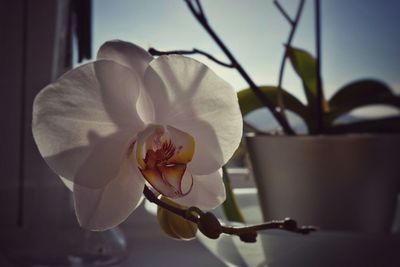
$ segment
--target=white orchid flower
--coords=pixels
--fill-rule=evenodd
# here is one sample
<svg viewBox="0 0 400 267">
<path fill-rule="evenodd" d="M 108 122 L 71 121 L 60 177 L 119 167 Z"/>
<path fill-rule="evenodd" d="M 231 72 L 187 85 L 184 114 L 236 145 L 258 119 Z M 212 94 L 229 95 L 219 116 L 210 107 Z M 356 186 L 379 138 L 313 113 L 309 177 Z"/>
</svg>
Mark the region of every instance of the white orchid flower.
<svg viewBox="0 0 400 267">
<path fill-rule="evenodd" d="M 193 59 L 177 55 L 153 57 L 143 49 L 133 44 L 121 41 L 111 41 L 102 45 L 94 62 L 82 65 L 66 73 L 59 79 L 42 90 L 36 97 L 33 108 L 33 134 L 40 153 L 51 168 L 73 192 L 76 213 L 80 226 L 93 230 L 105 230 L 113 227 L 124 221 L 141 202 L 145 181 L 161 194 L 182 205 L 210 209 L 222 203 L 225 198 L 225 190 L 219 170 L 229 159 L 238 146 L 242 135 L 242 119 L 235 90 L 231 86 L 203 64 Z"/>
</svg>

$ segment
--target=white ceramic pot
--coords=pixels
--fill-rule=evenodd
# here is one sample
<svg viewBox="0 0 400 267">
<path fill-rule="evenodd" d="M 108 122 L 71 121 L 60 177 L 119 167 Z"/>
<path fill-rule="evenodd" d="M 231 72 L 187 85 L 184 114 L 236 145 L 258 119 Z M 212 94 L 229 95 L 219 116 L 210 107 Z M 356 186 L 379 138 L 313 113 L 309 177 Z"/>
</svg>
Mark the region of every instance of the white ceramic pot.
<svg viewBox="0 0 400 267">
<path fill-rule="evenodd" d="M 400 245 L 400 234 L 365 233 L 321 231 L 314 232 L 308 235 L 297 234 L 279 230 L 259 231 L 256 243 L 245 243 L 235 236 L 223 235 L 217 240 L 210 239 L 198 232 L 197 236 L 199 241 L 217 257 L 228 266 L 243 267 L 247 266 L 290 267 L 314 266 L 333 267 L 352 266 L 373 267 L 377 266 L 394 267 L 400 266 L 400 256 L 398 252 Z M 255 189 L 238 188 L 234 190 L 236 198 L 247 223 L 252 224 L 257 224 L 263 221 L 259 206 L 258 195 Z M 222 220 L 226 220 L 221 206 L 212 212 Z"/>
<path fill-rule="evenodd" d="M 400 135 L 364 135 L 312 136 L 248 136 L 246 140 L 259 193 L 264 220 L 281 219 L 288 217 L 295 219 L 301 224 L 316 225 L 325 230 L 377 233 L 386 233 L 390 232 L 394 215 L 396 200 L 400 187 Z"/>
</svg>

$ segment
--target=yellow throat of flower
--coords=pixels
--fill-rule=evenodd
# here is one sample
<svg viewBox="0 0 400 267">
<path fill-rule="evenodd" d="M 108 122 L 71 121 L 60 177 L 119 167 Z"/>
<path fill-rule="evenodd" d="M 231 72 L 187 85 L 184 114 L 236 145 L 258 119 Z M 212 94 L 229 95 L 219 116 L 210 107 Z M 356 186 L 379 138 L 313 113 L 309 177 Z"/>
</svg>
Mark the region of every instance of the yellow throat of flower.
<svg viewBox="0 0 400 267">
<path fill-rule="evenodd" d="M 187 170 L 187 164 L 192 160 L 195 150 L 195 141 L 193 137 L 187 133 L 170 126 L 151 125 L 145 130 L 143 135 L 138 140 L 136 152 L 138 167 L 145 179 L 160 193 L 165 196 L 172 198 L 177 198 L 187 195 L 191 190 L 193 183 L 193 179 L 191 175 Z"/>
</svg>

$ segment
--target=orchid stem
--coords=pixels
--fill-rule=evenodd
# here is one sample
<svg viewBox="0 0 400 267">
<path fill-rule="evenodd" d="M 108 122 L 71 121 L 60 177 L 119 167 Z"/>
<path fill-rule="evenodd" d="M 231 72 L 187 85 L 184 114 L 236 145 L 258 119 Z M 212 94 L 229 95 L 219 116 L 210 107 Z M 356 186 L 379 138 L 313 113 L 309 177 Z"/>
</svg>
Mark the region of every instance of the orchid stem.
<svg viewBox="0 0 400 267">
<path fill-rule="evenodd" d="M 325 129 L 324 130 L 323 113 L 322 105 L 323 95 L 322 91 L 321 70 L 321 31 L 320 10 L 321 12 L 320 5 L 320 0 L 315 0 L 315 26 L 316 58 L 316 65 L 317 87 L 316 94 L 317 102 L 316 106 L 317 128 L 317 132 L 320 134 L 324 133 Z"/>
<path fill-rule="evenodd" d="M 157 50 L 154 48 L 149 48 L 148 52 L 153 55 L 157 56 L 174 54 L 185 55 L 201 54 L 202 55 L 215 62 L 216 63 L 228 68 L 233 68 L 235 67 L 231 64 L 223 62 L 219 60 L 210 54 L 201 50 L 194 48 L 191 50 L 179 50 L 163 51 Z"/>
<path fill-rule="evenodd" d="M 261 132 L 263 131 L 259 129 L 252 124 L 244 120 L 243 119 L 243 123 L 244 129 L 254 132 Z"/>
<path fill-rule="evenodd" d="M 289 25 L 290 23 L 293 27 L 295 23 L 296 22 L 292 20 L 286 11 L 277 0 L 274 0 L 274 4 L 282 14 L 289 23 Z"/>
<path fill-rule="evenodd" d="M 226 218 L 230 221 L 242 223 L 245 223 L 245 219 L 240 209 L 235 195 L 233 191 L 233 189 L 226 165 L 222 167 L 223 175 L 223 180 L 225 187 L 226 194 L 226 198 L 224 202 L 222 203 L 222 207 Z"/>
<path fill-rule="evenodd" d="M 300 0 L 294 20 L 291 19 L 285 10 L 280 4 L 277 0 L 273 2 L 282 14 L 290 23 L 292 27 L 291 28 L 287 41 L 285 45 L 284 55 L 283 55 L 280 67 L 278 82 L 277 97 L 277 102 L 278 106 L 281 110 L 282 114 L 285 118 L 287 121 L 287 118 L 285 112 L 285 107 L 283 99 L 282 91 L 282 87 L 284 71 L 288 54 L 288 50 L 291 46 L 292 41 L 298 25 L 302 12 L 304 5 L 305 0 Z"/>
<path fill-rule="evenodd" d="M 160 200 L 146 185 L 143 192 L 143 193 L 147 200 L 177 215 L 198 225 L 203 234 L 211 238 L 218 238 L 220 234 L 224 233 L 226 234 L 239 236 L 243 242 L 256 242 L 257 232 L 262 230 L 277 229 L 288 231 L 296 233 L 307 234 L 313 231 L 317 230 L 317 228 L 312 226 L 306 226 L 298 227 L 296 221 L 289 219 L 268 222 L 261 224 L 242 227 L 229 227 L 222 225 L 212 213 L 208 212 L 204 212 L 194 206 L 187 209 L 178 208 Z M 211 229 L 207 228 L 207 225 L 211 225 L 210 220 L 218 225 L 217 229 L 214 227 Z M 217 235 L 214 234 L 217 231 Z"/>
<path fill-rule="evenodd" d="M 282 127 L 285 133 L 289 135 L 295 135 L 294 131 L 289 124 L 287 120 L 282 114 L 280 109 L 276 108 L 272 101 L 265 96 L 261 90 L 255 83 L 236 59 L 220 38 L 215 32 L 209 24 L 199 0 L 195 1 L 197 8 L 194 7 L 193 1 L 189 0 L 185 0 L 186 3 L 192 14 L 225 54 L 230 61 L 232 66 L 238 71 L 243 78 L 248 84 L 254 93 L 260 100 L 270 111 L 275 118 Z"/>
<path fill-rule="evenodd" d="M 192 223 L 197 223 L 198 221 L 196 217 L 192 216 L 188 216 L 188 214 L 185 209 L 178 208 L 160 200 L 149 188 L 145 185 L 143 193 L 147 200 L 177 215 L 180 216 L 185 219 L 194 222 Z"/>
</svg>

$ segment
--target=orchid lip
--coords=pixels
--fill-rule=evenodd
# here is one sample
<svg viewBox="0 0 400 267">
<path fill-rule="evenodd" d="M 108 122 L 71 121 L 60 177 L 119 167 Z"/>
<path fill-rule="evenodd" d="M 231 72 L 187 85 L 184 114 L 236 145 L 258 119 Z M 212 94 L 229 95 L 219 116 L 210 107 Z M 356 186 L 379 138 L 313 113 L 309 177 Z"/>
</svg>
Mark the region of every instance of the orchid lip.
<svg viewBox="0 0 400 267">
<path fill-rule="evenodd" d="M 192 160 L 195 149 L 195 142 L 193 137 L 187 133 L 171 126 L 153 125 L 149 125 L 139 136 L 137 142 L 136 152 L 138 168 L 147 182 L 149 182 L 158 192 L 167 197 L 176 198 L 182 197 L 190 193 L 193 185 L 193 178 L 187 169 L 187 164 Z M 182 189 L 184 183 L 188 189 L 184 190 Z M 186 181 L 188 178 L 191 185 L 187 185 Z"/>
</svg>

